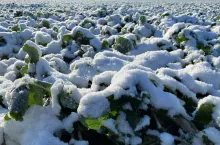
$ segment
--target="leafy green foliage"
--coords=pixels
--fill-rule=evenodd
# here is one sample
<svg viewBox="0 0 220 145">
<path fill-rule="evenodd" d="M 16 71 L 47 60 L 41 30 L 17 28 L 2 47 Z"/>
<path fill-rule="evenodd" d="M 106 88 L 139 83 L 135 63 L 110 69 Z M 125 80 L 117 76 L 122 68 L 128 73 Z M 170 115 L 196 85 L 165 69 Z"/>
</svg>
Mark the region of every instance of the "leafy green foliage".
<svg viewBox="0 0 220 145">
<path fill-rule="evenodd" d="M 43 27 L 50 28 L 50 24 L 48 20 L 44 19 L 43 18 L 42 22 L 41 22 Z"/>
<path fill-rule="evenodd" d="M 110 112 L 112 116 L 111 117 L 111 118 L 116 119 L 117 115 L 118 117 L 118 112 L 123 110 L 124 112 L 125 112 L 126 116 L 126 118 L 128 122 L 133 129 L 135 129 L 135 128 L 140 121 L 141 115 L 141 113 L 139 109 L 139 105 L 141 104 L 141 100 L 138 99 L 134 97 L 126 96 L 121 96 L 118 100 L 114 100 L 114 98 L 113 96 L 109 96 L 108 99 L 110 103 L 111 112 Z M 125 103 L 130 103 L 132 107 L 133 110 L 124 110 L 123 109 L 123 105 L 127 104 Z"/>
<path fill-rule="evenodd" d="M 58 33 L 59 29 L 58 28 L 54 26 L 53 29 L 54 31 Z"/>
<path fill-rule="evenodd" d="M 175 39 L 175 40 L 180 47 L 180 45 L 181 43 L 188 40 L 188 38 L 184 36 L 180 37 L 178 35 Z"/>
<path fill-rule="evenodd" d="M 72 39 L 72 35 L 68 34 L 67 34 L 63 36 L 63 40 L 66 41 L 68 41 Z"/>
<path fill-rule="evenodd" d="M 197 46 L 195 46 L 199 49 L 203 50 L 205 53 L 205 55 L 210 55 L 211 53 L 211 51 L 210 46 L 204 46 L 204 44 L 199 42 L 197 42 Z"/>
<path fill-rule="evenodd" d="M 28 67 L 28 65 L 23 66 L 20 70 L 20 72 L 23 76 L 27 73 Z"/>
<path fill-rule="evenodd" d="M 215 21 L 215 22 L 219 20 L 220 20 L 220 16 L 217 16 L 212 19 Z"/>
<path fill-rule="evenodd" d="M 202 126 L 206 125 L 212 121 L 212 115 L 213 109 L 215 106 L 214 104 L 208 103 L 203 103 L 205 104 L 201 104 L 199 108 L 198 109 L 198 110 L 195 115 L 194 120 L 195 123 L 200 126 L 202 125 Z"/>
<path fill-rule="evenodd" d="M 85 119 L 85 123 L 86 123 L 89 129 L 98 130 L 99 130 L 102 125 L 101 120 L 99 119 Z"/>
<path fill-rule="evenodd" d="M 38 61 L 40 57 L 40 56 L 36 48 L 33 47 L 28 45 L 29 44 L 25 44 L 22 48 L 23 51 L 28 53 L 30 60 L 31 63 L 35 63 L 38 62 Z"/>
<path fill-rule="evenodd" d="M 110 136 L 112 135 L 106 135 L 109 133 L 104 134 L 100 133 L 95 130 L 91 129 L 88 129 L 86 125 L 80 121 L 81 122 L 78 122 L 74 123 L 74 130 L 73 135 L 75 139 L 79 139 L 88 140 L 89 144 L 90 145 L 123 145 L 123 143 L 120 143 L 118 140 L 116 135 Z M 79 135 L 80 133 L 80 137 Z"/>
<path fill-rule="evenodd" d="M 77 103 L 75 99 L 74 101 L 74 97 L 72 93 L 73 92 L 67 92 L 63 90 L 58 94 L 58 96 L 59 102 L 62 107 L 70 109 L 76 111 L 77 107 L 78 107 L 78 103 Z"/>
<path fill-rule="evenodd" d="M 17 31 L 15 32 L 21 31 L 21 27 L 19 25 L 15 25 L 11 27 L 12 32 L 13 31 Z"/>
<path fill-rule="evenodd" d="M 86 19 L 84 19 L 80 25 L 80 26 L 84 27 L 89 24 L 92 26 L 95 26 L 95 23 L 93 21 Z"/>
<path fill-rule="evenodd" d="M 90 40 L 83 35 L 82 32 L 78 31 L 77 31 L 75 35 L 73 37 L 74 41 L 75 39 L 77 43 L 78 41 L 78 43 L 86 45 L 89 44 Z"/>
<path fill-rule="evenodd" d="M 120 37 L 116 38 L 114 45 L 112 47 L 116 50 L 124 54 L 125 54 L 130 51 L 133 47 L 133 45 L 131 41 L 131 40 L 128 39 L 123 37 Z"/>
<path fill-rule="evenodd" d="M 142 16 L 144 15 L 140 16 L 139 21 L 140 24 L 145 24 L 147 21 L 146 16 Z"/>
<path fill-rule="evenodd" d="M 8 113 L 4 116 L 4 120 L 7 121 L 11 120 L 11 118 L 10 118 Z"/>
<path fill-rule="evenodd" d="M 102 48 L 109 48 L 109 45 L 107 40 L 103 40 L 102 43 Z"/>
<path fill-rule="evenodd" d="M 43 106 L 44 104 L 44 98 L 47 98 L 51 96 L 51 94 L 50 90 L 51 84 L 45 82 L 35 81 L 33 82 L 25 82 L 16 88 L 12 90 L 11 95 L 11 100 L 9 112 L 10 116 L 11 117 L 16 120 L 22 120 L 22 117 L 28 108 L 33 105 L 38 105 Z"/>
</svg>

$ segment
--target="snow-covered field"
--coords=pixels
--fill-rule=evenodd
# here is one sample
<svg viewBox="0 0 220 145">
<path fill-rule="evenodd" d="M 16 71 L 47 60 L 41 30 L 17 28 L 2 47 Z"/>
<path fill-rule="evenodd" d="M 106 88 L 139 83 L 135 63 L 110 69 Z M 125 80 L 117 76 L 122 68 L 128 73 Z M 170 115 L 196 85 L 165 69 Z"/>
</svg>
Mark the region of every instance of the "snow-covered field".
<svg viewBox="0 0 220 145">
<path fill-rule="evenodd" d="M 98 1 L 76 1 L 44 0 L 36 2 L 29 0 L 18 1 L 4 0 L 0 6 L 0 145 L 220 145 L 220 8 L 220 3 L 186 3 L 148 2 L 140 1 L 136 2 Z"/>
</svg>

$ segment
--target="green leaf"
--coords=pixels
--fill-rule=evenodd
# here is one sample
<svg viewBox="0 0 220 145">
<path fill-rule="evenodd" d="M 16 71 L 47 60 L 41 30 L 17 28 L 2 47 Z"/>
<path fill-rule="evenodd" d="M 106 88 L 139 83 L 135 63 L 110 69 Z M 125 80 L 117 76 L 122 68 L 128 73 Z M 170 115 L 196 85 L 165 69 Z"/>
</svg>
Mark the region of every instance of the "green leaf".
<svg viewBox="0 0 220 145">
<path fill-rule="evenodd" d="M 29 65 L 27 65 L 23 66 L 20 70 L 20 73 L 23 75 L 27 74 L 28 66 Z"/>
<path fill-rule="evenodd" d="M 85 119 L 85 123 L 86 123 L 89 129 L 98 130 L 99 130 L 102 125 L 101 121 L 98 119 Z"/>
<path fill-rule="evenodd" d="M 59 29 L 58 28 L 54 26 L 53 29 L 54 31 L 58 33 Z"/>
<path fill-rule="evenodd" d="M 109 48 L 109 46 L 108 41 L 104 39 L 102 42 L 102 48 Z"/>
<path fill-rule="evenodd" d="M 42 22 L 42 26 L 48 28 L 50 28 L 50 24 L 48 20 L 47 19 L 43 19 Z"/>
<path fill-rule="evenodd" d="M 8 113 L 4 116 L 4 120 L 7 121 L 11 120 L 11 118 L 10 118 Z"/>
<path fill-rule="evenodd" d="M 197 46 L 195 46 L 199 49 L 203 50 L 205 53 L 205 55 L 211 55 L 211 51 L 210 46 L 204 46 L 204 44 L 200 42 L 197 42 Z"/>
<path fill-rule="evenodd" d="M 38 105 L 43 106 L 43 98 L 42 100 L 43 96 L 42 98 L 41 94 L 36 94 L 36 89 L 35 92 L 31 91 L 29 92 L 28 97 L 28 104 L 29 106 L 34 105 Z"/>
<path fill-rule="evenodd" d="M 71 34 L 67 34 L 63 36 L 63 40 L 66 41 L 68 41 L 74 38 L 72 36 Z"/>
<path fill-rule="evenodd" d="M 217 16 L 214 18 L 213 19 L 215 22 L 219 20 L 220 20 L 220 16 Z"/>
<path fill-rule="evenodd" d="M 139 23 L 141 24 L 145 24 L 147 21 L 146 16 L 143 15 L 139 17 Z"/>
<path fill-rule="evenodd" d="M 39 62 L 38 61 L 40 57 L 40 56 L 36 48 L 33 47 L 28 45 L 29 44 L 25 44 L 22 48 L 23 51 L 27 52 L 30 58 L 30 62 L 33 63 Z"/>
<path fill-rule="evenodd" d="M 188 38 L 184 36 L 181 37 L 177 36 L 175 40 L 176 40 L 177 44 L 180 46 L 181 43 L 188 40 Z"/>
<path fill-rule="evenodd" d="M 21 31 L 21 27 L 19 25 L 15 25 L 11 27 L 12 32 L 13 31 L 17 31 L 15 32 Z"/>
<path fill-rule="evenodd" d="M 22 120 L 22 117 L 27 109 L 28 109 L 28 92 L 24 86 L 20 86 L 22 87 L 19 87 L 12 91 L 11 103 L 9 109 L 10 116 L 16 120 Z"/>
<path fill-rule="evenodd" d="M 205 103 L 201 105 L 200 106 L 197 111 L 194 118 L 194 122 L 198 123 L 200 125 L 206 125 L 210 122 L 212 121 L 212 116 L 213 108 L 216 106 L 213 104 L 209 103 Z"/>
<path fill-rule="evenodd" d="M 75 100 L 73 95 L 72 92 L 65 92 L 63 89 L 58 95 L 59 102 L 62 107 L 63 108 L 67 108 L 72 110 L 73 111 L 77 110 L 78 106 L 78 104 L 76 100 Z"/>
<path fill-rule="evenodd" d="M 107 114 L 101 117 L 102 120 L 106 120 L 111 118 L 116 119 L 119 114 L 118 111 L 113 110 L 113 111 L 108 112 Z"/>
<path fill-rule="evenodd" d="M 77 40 L 75 41 L 81 44 L 87 45 L 90 44 L 90 39 L 85 37 L 82 32 L 78 31 L 77 31 L 75 35 L 73 37 L 74 40 Z"/>
<path fill-rule="evenodd" d="M 51 84 L 44 82 L 37 81 L 33 82 L 31 81 L 29 82 L 25 82 L 13 90 L 12 91 L 11 101 L 9 109 L 10 116 L 16 120 L 22 120 L 22 117 L 28 108 L 33 105 L 38 105 L 43 106 L 44 102 L 43 98 L 47 98 L 51 96 L 50 88 Z"/>
</svg>

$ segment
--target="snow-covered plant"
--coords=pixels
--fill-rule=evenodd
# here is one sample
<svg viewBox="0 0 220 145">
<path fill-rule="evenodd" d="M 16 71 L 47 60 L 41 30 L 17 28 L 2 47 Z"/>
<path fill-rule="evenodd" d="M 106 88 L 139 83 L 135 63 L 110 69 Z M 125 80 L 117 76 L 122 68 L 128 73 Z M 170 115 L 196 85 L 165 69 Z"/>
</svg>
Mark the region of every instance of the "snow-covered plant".
<svg viewBox="0 0 220 145">
<path fill-rule="evenodd" d="M 7 145 L 220 145 L 220 139 L 220 98 L 220 37 L 219 4 L 171 3 L 120 2 L 84 3 L 58 2 L 50 4 L 46 3 L 30 4 L 18 1 L 22 4 L 13 3 L 0 5 L 0 145 Z"/>
<path fill-rule="evenodd" d="M 132 41 L 126 38 L 122 37 L 117 37 L 115 40 L 115 41 L 112 47 L 116 50 L 124 54 L 126 54 L 128 52 L 134 47 Z"/>
</svg>

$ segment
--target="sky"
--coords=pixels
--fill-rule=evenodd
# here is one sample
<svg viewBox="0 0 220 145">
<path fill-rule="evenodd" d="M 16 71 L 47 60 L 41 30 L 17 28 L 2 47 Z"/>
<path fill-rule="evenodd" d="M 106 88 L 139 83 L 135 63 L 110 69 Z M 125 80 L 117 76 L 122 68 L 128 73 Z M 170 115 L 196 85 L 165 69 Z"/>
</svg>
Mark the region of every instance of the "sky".
<svg viewBox="0 0 220 145">
<path fill-rule="evenodd" d="M 53 3 L 68 2 L 82 2 L 82 1 L 83 0 L 4 0 L 0 0 L 0 3 L 20 3 L 18 4 L 25 3 L 37 3 L 42 2 Z M 138 1 L 153 2 L 159 3 L 164 2 L 184 2 L 182 1 L 187 2 L 196 2 L 209 3 L 220 2 L 220 0 L 119 0 L 122 1 L 130 1 L 128 2 L 136 1 L 134 2 Z M 83 1 L 85 1 L 100 2 L 111 1 L 112 1 L 112 0 L 84 0 Z M 114 1 L 118 1 L 117 0 L 113 0 Z"/>
</svg>

